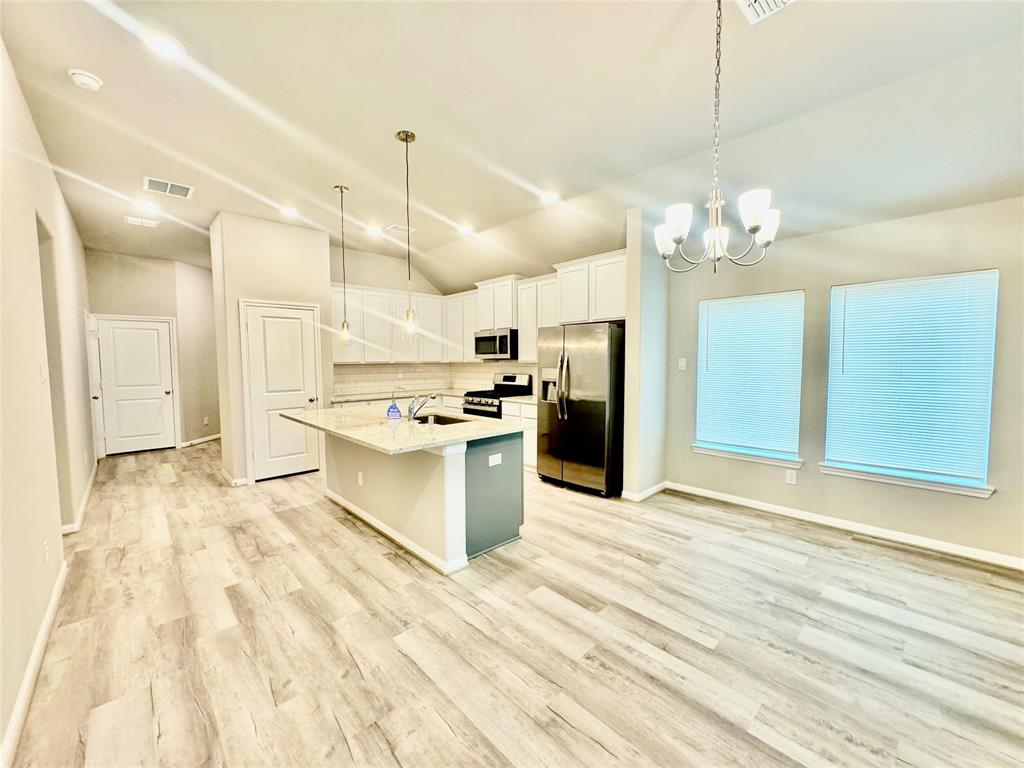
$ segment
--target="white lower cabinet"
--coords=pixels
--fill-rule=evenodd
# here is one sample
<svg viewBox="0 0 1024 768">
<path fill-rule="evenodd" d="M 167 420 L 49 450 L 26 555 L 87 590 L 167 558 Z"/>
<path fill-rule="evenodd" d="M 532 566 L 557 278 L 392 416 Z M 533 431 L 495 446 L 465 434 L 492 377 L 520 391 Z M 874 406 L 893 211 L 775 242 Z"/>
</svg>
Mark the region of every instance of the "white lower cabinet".
<svg viewBox="0 0 1024 768">
<path fill-rule="evenodd" d="M 463 399 L 456 396 L 443 395 L 441 398 L 441 405 L 443 408 L 457 410 L 461 413 L 463 405 Z"/>
<path fill-rule="evenodd" d="M 537 406 L 532 404 L 502 403 L 502 421 L 517 422 L 522 427 L 523 453 L 523 466 L 535 468 L 537 463 Z"/>
</svg>

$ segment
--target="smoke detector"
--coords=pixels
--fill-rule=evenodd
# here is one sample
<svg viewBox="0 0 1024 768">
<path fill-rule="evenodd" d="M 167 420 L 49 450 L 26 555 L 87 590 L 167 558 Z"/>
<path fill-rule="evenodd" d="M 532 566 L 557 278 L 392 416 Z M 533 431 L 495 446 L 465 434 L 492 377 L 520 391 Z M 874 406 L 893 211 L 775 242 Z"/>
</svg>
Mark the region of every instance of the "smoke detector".
<svg viewBox="0 0 1024 768">
<path fill-rule="evenodd" d="M 753 25 L 761 21 L 771 15 L 781 10 L 794 0 L 736 0 L 743 14 L 750 24 Z"/>
<path fill-rule="evenodd" d="M 104 83 L 102 79 L 96 75 L 85 70 L 72 68 L 67 70 L 67 74 L 73 83 L 84 90 L 94 92 L 100 90 Z"/>
<path fill-rule="evenodd" d="M 194 188 L 184 184 L 153 178 L 148 176 L 143 178 L 143 183 L 142 188 L 147 191 L 168 195 L 180 198 L 189 199 L 193 195 Z"/>
</svg>

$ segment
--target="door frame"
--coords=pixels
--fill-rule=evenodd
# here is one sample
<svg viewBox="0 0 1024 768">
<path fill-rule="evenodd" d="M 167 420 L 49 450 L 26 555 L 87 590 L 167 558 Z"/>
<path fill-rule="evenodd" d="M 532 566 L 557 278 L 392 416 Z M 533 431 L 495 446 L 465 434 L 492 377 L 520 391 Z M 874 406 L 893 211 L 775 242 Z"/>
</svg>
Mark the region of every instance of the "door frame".
<svg viewBox="0 0 1024 768">
<path fill-rule="evenodd" d="M 172 383 L 172 400 L 175 449 L 182 449 L 182 416 L 180 404 L 176 318 L 169 316 L 155 316 L 91 313 L 87 317 L 88 354 L 87 356 L 90 382 L 95 381 L 99 387 L 99 392 L 90 393 L 90 397 L 98 394 L 99 414 L 94 413 L 93 423 L 95 429 L 97 420 L 102 427 L 101 438 L 93 440 L 99 449 L 102 439 L 102 455 L 97 455 L 98 459 L 106 456 L 106 427 L 103 414 L 102 367 L 100 362 L 98 328 L 101 320 L 149 322 L 160 322 L 168 324 L 169 330 Z"/>
<path fill-rule="evenodd" d="M 275 307 L 287 309 L 312 309 L 314 314 L 314 331 L 315 383 L 317 404 L 323 406 L 323 397 L 321 331 L 320 305 L 311 303 L 248 299 L 239 298 L 239 320 L 243 398 L 243 418 L 246 449 L 245 448 L 246 471 L 245 484 L 255 485 L 255 468 L 254 445 L 252 430 L 251 393 L 249 369 L 249 356 L 248 352 L 249 340 L 246 314 L 249 307 Z M 324 437 L 321 433 L 317 442 L 318 450 L 317 461 L 318 467 L 322 469 L 324 453 Z"/>
</svg>

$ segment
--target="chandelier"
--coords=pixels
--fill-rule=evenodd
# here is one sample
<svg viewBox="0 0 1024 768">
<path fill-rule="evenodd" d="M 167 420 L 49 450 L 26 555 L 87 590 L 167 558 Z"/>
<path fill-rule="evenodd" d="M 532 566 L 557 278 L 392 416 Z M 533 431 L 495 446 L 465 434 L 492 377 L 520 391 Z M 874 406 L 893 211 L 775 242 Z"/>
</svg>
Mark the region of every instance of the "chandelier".
<svg viewBox="0 0 1024 768">
<path fill-rule="evenodd" d="M 348 191 L 349 187 L 342 185 L 335 185 L 334 189 L 339 192 L 340 204 L 341 228 L 342 268 L 343 284 L 343 320 L 340 327 L 340 338 L 343 346 L 350 346 L 352 339 L 351 328 L 347 316 L 347 281 L 346 258 L 345 227 L 344 200 L 344 194 Z"/>
<path fill-rule="evenodd" d="M 416 135 L 412 131 L 402 130 L 395 134 L 395 138 L 405 145 L 405 191 L 407 258 L 407 271 L 408 305 L 403 317 L 403 340 L 410 341 L 415 339 L 417 331 L 416 315 L 413 308 L 411 258 L 411 236 L 410 201 L 409 144 L 416 140 Z"/>
<path fill-rule="evenodd" d="M 750 237 L 750 242 L 742 253 L 734 256 L 728 252 L 729 230 L 723 223 L 723 210 L 724 200 L 719 183 L 721 40 L 722 20 L 722 2 L 717 0 L 714 93 L 714 122 L 712 186 L 708 196 L 708 226 L 703 235 L 704 253 L 696 259 L 688 257 L 683 249 L 693 219 L 693 205 L 688 203 L 674 204 L 666 209 L 664 222 L 654 228 L 654 240 L 667 268 L 673 272 L 689 272 L 710 259 L 716 274 L 718 265 L 723 258 L 741 266 L 753 266 L 763 260 L 777 233 L 781 211 L 771 208 L 771 191 L 767 189 L 754 189 L 741 194 L 737 200 L 742 223 Z M 761 253 L 752 261 L 743 261 L 757 245 Z M 686 265 L 673 266 L 671 259 L 677 254 Z"/>
</svg>

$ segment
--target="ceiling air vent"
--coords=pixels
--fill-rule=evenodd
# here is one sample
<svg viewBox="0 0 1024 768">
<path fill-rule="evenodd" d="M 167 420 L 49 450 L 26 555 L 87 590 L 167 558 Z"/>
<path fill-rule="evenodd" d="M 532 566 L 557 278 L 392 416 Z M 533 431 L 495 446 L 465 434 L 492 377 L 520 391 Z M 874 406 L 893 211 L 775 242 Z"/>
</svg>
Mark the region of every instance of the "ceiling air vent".
<svg viewBox="0 0 1024 768">
<path fill-rule="evenodd" d="M 183 184 L 148 177 L 144 177 L 143 182 L 143 189 L 147 191 L 168 195 L 180 198 L 189 199 L 193 193 L 193 188 Z"/>
<path fill-rule="evenodd" d="M 413 233 L 417 230 L 414 228 L 407 228 L 406 226 L 398 224 L 392 224 L 386 227 L 385 226 L 385 231 L 393 235 L 399 235 L 403 237 L 408 233 L 409 234 Z"/>
<path fill-rule="evenodd" d="M 736 0 L 744 15 L 750 24 L 753 25 L 773 14 L 781 10 L 794 0 Z"/>
<path fill-rule="evenodd" d="M 124 222 L 130 225 L 150 228 L 154 228 L 158 227 L 160 222 L 157 220 L 148 219 L 134 216 L 124 215 Z"/>
</svg>

